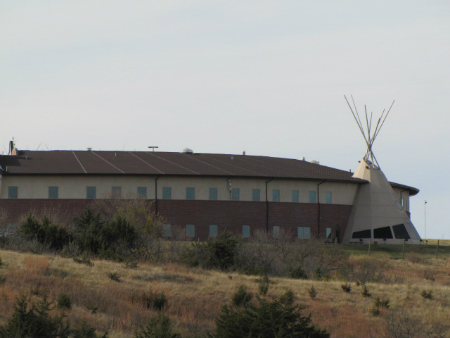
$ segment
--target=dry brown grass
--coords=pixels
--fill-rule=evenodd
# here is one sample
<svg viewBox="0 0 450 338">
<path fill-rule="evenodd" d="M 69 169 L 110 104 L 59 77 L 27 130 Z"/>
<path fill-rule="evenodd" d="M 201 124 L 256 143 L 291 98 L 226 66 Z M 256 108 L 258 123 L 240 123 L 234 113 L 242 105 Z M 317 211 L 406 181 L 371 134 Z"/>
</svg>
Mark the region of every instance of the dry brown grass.
<svg viewBox="0 0 450 338">
<path fill-rule="evenodd" d="M 164 292 L 168 299 L 168 307 L 164 313 L 171 318 L 176 330 L 184 337 L 197 337 L 214 330 L 214 319 L 220 313 L 222 305 L 229 303 L 232 296 L 239 286 L 243 285 L 251 292 L 258 292 L 259 277 L 189 268 L 176 264 L 141 264 L 135 269 L 127 269 L 123 264 L 93 259 L 94 266 L 76 263 L 71 259 L 56 256 L 27 254 L 0 250 L 0 256 L 4 264 L 0 269 L 0 274 L 7 279 L 0 287 L 0 322 L 4 322 L 11 315 L 16 296 L 23 294 L 35 298 L 45 295 L 54 300 L 63 292 L 72 298 L 72 310 L 65 312 L 74 324 L 84 319 L 90 325 L 102 332 L 108 330 L 112 338 L 132 337 L 135 329 L 144 324 L 156 313 L 152 308 L 148 309 L 142 301 L 143 293 Z M 438 324 L 447 324 L 450 313 L 450 268 L 447 260 L 417 257 L 403 260 L 393 260 L 386 257 L 372 257 L 376 271 L 382 278 L 378 283 L 370 282 L 366 284 L 373 297 L 365 297 L 361 295 L 362 286 L 351 283 L 352 290 L 349 294 L 341 290 L 342 281 L 317 281 L 271 278 L 269 297 L 279 296 L 288 290 L 293 290 L 297 302 L 304 307 L 304 314 L 312 314 L 313 323 L 328 330 L 333 338 L 364 337 L 379 337 L 388 312 L 393 313 L 401 308 L 419 321 Z M 390 299 L 390 309 L 378 316 L 373 316 L 371 312 L 376 297 Z M 373 265 L 368 265 L 364 256 L 352 256 L 350 262 L 359 269 L 365 266 L 369 271 Z M 433 291 L 433 300 L 424 299 L 421 295 L 422 290 Z M 313 284 L 318 293 L 315 299 L 310 299 L 308 291 Z M 120 275 L 120 282 L 116 282 L 107 277 L 111 272 Z"/>
</svg>

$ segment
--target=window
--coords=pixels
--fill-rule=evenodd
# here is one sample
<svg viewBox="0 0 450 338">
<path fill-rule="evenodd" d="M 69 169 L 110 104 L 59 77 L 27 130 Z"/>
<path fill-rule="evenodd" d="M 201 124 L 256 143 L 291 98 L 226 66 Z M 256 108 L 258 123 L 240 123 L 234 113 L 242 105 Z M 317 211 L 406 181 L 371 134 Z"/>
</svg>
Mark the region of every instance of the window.
<svg viewBox="0 0 450 338">
<path fill-rule="evenodd" d="M 240 199 L 240 189 L 238 188 L 233 188 L 231 191 L 231 199 L 235 201 L 239 201 Z"/>
<path fill-rule="evenodd" d="M 119 186 L 113 186 L 112 189 L 112 198 L 120 198 L 121 196 L 121 187 Z"/>
<path fill-rule="evenodd" d="M 326 228 L 326 239 L 327 241 L 331 241 L 332 239 L 332 228 Z"/>
<path fill-rule="evenodd" d="M 297 190 L 292 190 L 292 202 L 298 203 L 299 201 L 299 191 Z"/>
<path fill-rule="evenodd" d="M 163 235 L 165 237 L 170 237 L 172 236 L 171 229 L 171 224 L 164 224 L 162 225 Z"/>
<path fill-rule="evenodd" d="M 275 202 L 279 202 L 280 200 L 280 190 L 276 189 L 274 189 L 273 192 L 272 201 Z"/>
<path fill-rule="evenodd" d="M 186 236 L 189 237 L 195 237 L 195 225 L 193 224 L 186 224 Z"/>
<path fill-rule="evenodd" d="M 162 198 L 165 199 L 169 199 L 173 198 L 171 196 L 171 187 L 163 187 L 162 190 Z"/>
<path fill-rule="evenodd" d="M 51 199 L 58 199 L 58 187 L 56 186 L 49 186 L 48 189 L 48 198 Z"/>
<path fill-rule="evenodd" d="M 18 187 L 16 186 L 9 186 L 8 189 L 8 198 L 13 199 L 17 199 L 18 197 Z"/>
<path fill-rule="evenodd" d="M 218 195 L 217 188 L 209 188 L 209 200 L 216 200 L 218 199 Z"/>
<path fill-rule="evenodd" d="M 147 199 L 147 187 L 137 187 L 137 192 L 138 198 Z"/>
<path fill-rule="evenodd" d="M 250 226 L 248 225 L 243 225 L 242 228 L 242 236 L 245 238 L 249 238 L 250 236 Z"/>
<path fill-rule="evenodd" d="M 96 187 L 94 186 L 90 186 L 86 187 L 86 198 L 89 199 L 95 199 L 96 197 Z"/>
<path fill-rule="evenodd" d="M 332 202 L 332 192 L 326 192 L 326 202 L 324 203 L 328 204 L 331 204 Z"/>
<path fill-rule="evenodd" d="M 218 225 L 210 225 L 209 228 L 209 237 L 216 237 L 218 234 Z"/>
<path fill-rule="evenodd" d="M 311 238 L 310 231 L 310 227 L 298 227 L 298 239 L 309 239 Z"/>
<path fill-rule="evenodd" d="M 252 189 L 252 201 L 260 201 L 260 189 Z"/>
<path fill-rule="evenodd" d="M 275 238 L 279 238 L 280 236 L 280 226 L 273 226 L 273 237 Z"/>
<path fill-rule="evenodd" d="M 195 188 L 191 187 L 187 187 L 186 190 L 186 199 L 189 200 L 195 200 Z"/>
<path fill-rule="evenodd" d="M 309 191 L 309 203 L 316 203 L 316 191 Z"/>
</svg>

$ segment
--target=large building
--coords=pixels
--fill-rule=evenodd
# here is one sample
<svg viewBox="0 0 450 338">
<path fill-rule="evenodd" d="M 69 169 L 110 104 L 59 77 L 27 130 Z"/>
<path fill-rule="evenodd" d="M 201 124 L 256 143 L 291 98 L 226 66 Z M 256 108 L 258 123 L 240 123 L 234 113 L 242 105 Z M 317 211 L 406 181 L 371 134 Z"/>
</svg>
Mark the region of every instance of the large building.
<svg viewBox="0 0 450 338">
<path fill-rule="evenodd" d="M 409 239 L 420 239 L 414 229 L 413 233 L 400 224 L 388 224 L 389 229 L 377 232 L 370 223 L 355 224 L 355 206 L 359 195 L 371 184 L 370 179 L 355 177 L 352 172 L 339 170 L 303 160 L 259 156 L 218 154 L 199 154 L 187 149 L 179 153 L 165 152 L 109 151 L 18 151 L 12 144 L 9 155 L 0 155 L 0 211 L 4 214 L 3 228 L 10 226 L 32 210 L 49 210 L 66 213 L 71 216 L 82 213 L 87 205 L 95 199 L 121 198 L 125 199 L 138 198 L 149 200 L 149 205 L 165 219 L 165 235 L 170 237 L 173 227 L 178 226 L 184 228 L 188 237 L 204 239 L 215 236 L 225 229 L 251 238 L 259 229 L 276 235 L 281 231 L 292 233 L 293 237 L 305 239 L 317 238 L 329 241 L 391 241 Z M 393 195 L 399 212 L 409 221 L 409 197 L 418 194 L 418 189 L 400 184 L 389 182 Z M 383 224 L 376 226 L 386 228 Z"/>
</svg>

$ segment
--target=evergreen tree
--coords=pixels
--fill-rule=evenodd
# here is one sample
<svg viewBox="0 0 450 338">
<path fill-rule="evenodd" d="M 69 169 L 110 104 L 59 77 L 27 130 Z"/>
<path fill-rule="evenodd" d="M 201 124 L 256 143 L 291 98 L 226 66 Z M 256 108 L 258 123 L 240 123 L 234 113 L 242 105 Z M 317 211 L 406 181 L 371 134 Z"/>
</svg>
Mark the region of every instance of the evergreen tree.
<svg viewBox="0 0 450 338">
<path fill-rule="evenodd" d="M 216 319 L 216 333 L 209 336 L 212 338 L 233 338 L 237 337 L 246 338 L 329 338 L 329 334 L 325 331 L 317 328 L 312 324 L 310 316 L 304 316 L 301 314 L 300 307 L 293 305 L 293 297 L 291 292 L 287 292 L 289 293 L 276 300 L 270 301 L 264 298 L 256 296 L 256 304 L 251 303 L 247 303 L 245 307 L 232 307 L 224 306 L 221 313 Z"/>
</svg>

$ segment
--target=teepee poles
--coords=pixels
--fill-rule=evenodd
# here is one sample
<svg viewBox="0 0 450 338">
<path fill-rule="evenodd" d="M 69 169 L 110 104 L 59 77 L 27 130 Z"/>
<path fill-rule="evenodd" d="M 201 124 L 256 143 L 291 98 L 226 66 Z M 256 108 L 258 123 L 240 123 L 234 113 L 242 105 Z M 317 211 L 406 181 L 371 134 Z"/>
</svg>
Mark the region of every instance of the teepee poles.
<svg viewBox="0 0 450 338">
<path fill-rule="evenodd" d="M 344 97 L 351 111 L 357 125 L 365 141 L 367 148 L 364 158 L 367 161 L 369 161 L 378 167 L 379 165 L 374 154 L 372 150 L 374 142 L 378 135 L 395 102 L 395 99 L 392 103 L 386 114 L 384 109 L 377 121 L 375 128 L 376 129 L 372 129 L 373 116 L 373 112 L 370 113 L 370 119 L 367 110 L 367 105 L 364 106 L 365 120 L 365 124 L 366 124 L 365 128 L 358 112 L 353 96 L 351 98 L 353 105 L 353 109 L 350 103 L 345 94 Z"/>
</svg>

